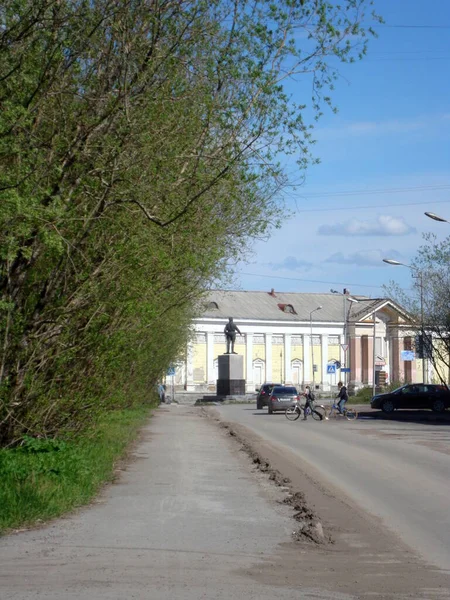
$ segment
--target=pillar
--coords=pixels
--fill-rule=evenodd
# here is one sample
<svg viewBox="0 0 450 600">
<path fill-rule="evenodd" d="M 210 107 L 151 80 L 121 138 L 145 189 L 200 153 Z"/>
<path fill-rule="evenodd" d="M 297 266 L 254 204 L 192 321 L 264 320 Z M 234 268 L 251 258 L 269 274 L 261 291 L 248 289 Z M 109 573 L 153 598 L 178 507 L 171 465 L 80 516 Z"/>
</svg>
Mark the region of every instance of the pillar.
<svg viewBox="0 0 450 600">
<path fill-rule="evenodd" d="M 206 333 L 207 353 L 207 382 L 208 386 L 211 385 L 216 385 L 214 370 L 214 333 L 210 332 Z"/>
<path fill-rule="evenodd" d="M 194 391 L 195 389 L 193 374 L 193 346 L 192 342 L 188 342 L 186 360 L 186 391 Z"/>
<path fill-rule="evenodd" d="M 328 335 L 324 334 L 321 337 L 321 354 L 322 358 L 320 383 L 322 384 L 323 390 L 325 386 L 329 389 L 327 373 L 328 357 Z"/>
<path fill-rule="evenodd" d="M 246 336 L 246 391 L 252 393 L 255 391 L 255 386 L 253 380 L 253 333 L 247 333 Z"/>
<path fill-rule="evenodd" d="M 291 343 L 291 334 L 285 334 L 284 337 L 284 383 L 292 383 L 291 362 L 292 362 Z"/>
<path fill-rule="evenodd" d="M 272 378 L 272 333 L 265 333 L 265 348 L 266 366 L 265 381 L 270 382 Z"/>
<path fill-rule="evenodd" d="M 312 375 L 311 356 L 310 335 L 305 334 L 303 337 L 303 384 L 312 382 Z"/>
</svg>

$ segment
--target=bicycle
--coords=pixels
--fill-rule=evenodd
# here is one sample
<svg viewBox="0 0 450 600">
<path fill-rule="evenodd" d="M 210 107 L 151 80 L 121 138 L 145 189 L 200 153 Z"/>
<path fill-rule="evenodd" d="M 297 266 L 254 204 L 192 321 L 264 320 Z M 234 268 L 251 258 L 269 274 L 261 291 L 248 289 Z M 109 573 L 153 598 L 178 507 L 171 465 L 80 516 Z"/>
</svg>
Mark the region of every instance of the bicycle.
<svg viewBox="0 0 450 600">
<path fill-rule="evenodd" d="M 352 420 L 356 419 L 358 414 L 355 410 L 351 409 L 343 408 L 343 413 L 339 413 L 339 408 L 337 405 L 334 399 L 331 406 L 326 408 L 326 419 L 334 418 L 338 418 L 340 415 L 348 420 Z"/>
<path fill-rule="evenodd" d="M 287 408 L 285 412 L 285 415 L 288 420 L 295 421 L 301 416 L 302 410 L 305 415 L 305 407 L 299 404 L 298 400 L 292 406 Z M 323 420 L 327 419 L 325 407 L 322 405 L 317 405 L 313 404 L 313 411 L 309 406 L 306 410 L 306 416 L 311 415 L 314 420 Z"/>
</svg>

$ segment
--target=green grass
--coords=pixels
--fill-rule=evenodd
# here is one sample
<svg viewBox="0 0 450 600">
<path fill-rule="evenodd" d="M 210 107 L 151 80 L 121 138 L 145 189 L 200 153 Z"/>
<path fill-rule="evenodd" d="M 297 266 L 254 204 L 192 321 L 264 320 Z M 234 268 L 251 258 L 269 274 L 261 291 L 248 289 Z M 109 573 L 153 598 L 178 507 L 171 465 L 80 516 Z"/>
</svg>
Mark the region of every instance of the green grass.
<svg viewBox="0 0 450 600">
<path fill-rule="evenodd" d="M 89 502 L 98 492 L 103 483 L 113 480 L 114 466 L 117 460 L 122 457 L 149 415 L 150 406 L 112 412 L 102 417 L 91 431 L 71 440 L 53 440 L 26 438 L 20 447 L 0 450 L 0 534 L 12 528 L 24 527 L 53 518 Z"/>
</svg>

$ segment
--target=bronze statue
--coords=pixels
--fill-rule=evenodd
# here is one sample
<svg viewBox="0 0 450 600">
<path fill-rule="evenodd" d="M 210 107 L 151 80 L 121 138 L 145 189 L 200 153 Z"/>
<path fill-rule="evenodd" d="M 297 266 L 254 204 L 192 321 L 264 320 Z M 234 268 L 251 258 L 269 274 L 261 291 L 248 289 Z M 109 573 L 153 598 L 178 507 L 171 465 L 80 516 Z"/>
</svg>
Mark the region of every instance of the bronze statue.
<svg viewBox="0 0 450 600">
<path fill-rule="evenodd" d="M 236 336 L 236 332 L 242 335 L 237 325 L 233 322 L 233 318 L 229 316 L 229 322 L 225 325 L 224 331 L 226 338 L 227 349 L 226 354 L 230 354 L 230 346 L 231 348 L 231 353 L 238 354 L 234 351 L 234 347 Z"/>
</svg>

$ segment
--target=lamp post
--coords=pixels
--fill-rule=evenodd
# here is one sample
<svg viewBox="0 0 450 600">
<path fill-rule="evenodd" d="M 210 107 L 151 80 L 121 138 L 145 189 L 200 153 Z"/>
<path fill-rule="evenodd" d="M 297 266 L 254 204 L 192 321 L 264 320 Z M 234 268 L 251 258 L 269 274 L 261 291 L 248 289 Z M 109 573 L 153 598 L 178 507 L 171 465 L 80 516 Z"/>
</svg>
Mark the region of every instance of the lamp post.
<svg viewBox="0 0 450 600">
<path fill-rule="evenodd" d="M 315 389 L 315 381 L 314 360 L 314 347 L 313 340 L 312 317 L 313 313 L 317 311 L 322 309 L 322 305 L 319 305 L 319 306 L 311 311 L 310 312 L 310 342 L 311 346 L 312 368 L 312 380 L 313 392 Z"/>
<path fill-rule="evenodd" d="M 349 346 L 350 346 L 347 334 L 347 324 L 349 315 L 351 308 L 351 303 L 358 303 L 357 299 L 351 297 L 346 291 L 346 293 L 342 293 L 343 301 L 343 330 L 344 346 L 347 346 L 347 348 L 344 352 L 344 366 L 347 367 L 350 362 L 347 358 L 349 356 L 348 353 Z M 342 294 L 334 289 L 330 289 L 330 292 L 334 294 Z M 344 382 L 347 386 L 348 380 L 346 372 L 344 378 Z M 348 311 L 346 311 L 346 301 L 350 302 L 350 305 Z"/>
<path fill-rule="evenodd" d="M 423 344 L 424 336 L 424 297 L 423 278 L 423 274 L 418 268 L 411 265 L 408 265 L 392 259 L 383 259 L 383 263 L 384 262 L 390 265 L 399 266 L 404 266 L 417 273 L 420 289 L 420 329 L 422 340 L 422 345 L 424 351 L 425 349 Z M 426 383 L 426 375 L 425 354 L 423 354 L 422 361 L 422 373 L 423 383 Z"/>
</svg>

